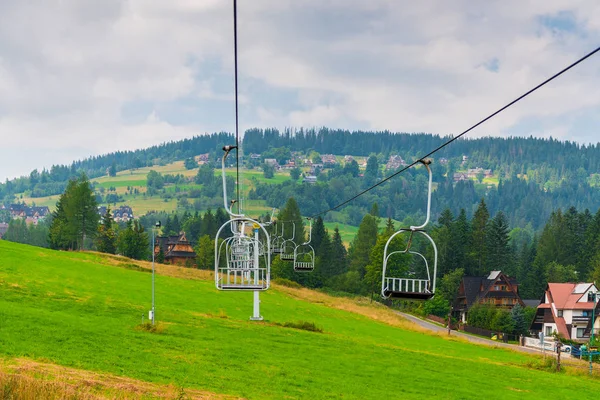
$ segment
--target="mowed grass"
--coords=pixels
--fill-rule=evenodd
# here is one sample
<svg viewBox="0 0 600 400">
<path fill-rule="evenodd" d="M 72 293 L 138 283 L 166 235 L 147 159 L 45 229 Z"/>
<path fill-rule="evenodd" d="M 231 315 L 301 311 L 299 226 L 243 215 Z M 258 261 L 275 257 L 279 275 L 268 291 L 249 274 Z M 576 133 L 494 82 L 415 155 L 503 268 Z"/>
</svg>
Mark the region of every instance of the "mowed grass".
<svg viewBox="0 0 600 400">
<path fill-rule="evenodd" d="M 183 270 L 188 279 L 159 275 L 156 280 L 157 318 L 164 330 L 161 334 L 135 329 L 151 305 L 151 274 L 140 270 L 132 261 L 88 253 L 59 252 L 0 241 L 0 358 L 25 357 L 75 368 L 124 376 L 140 380 L 250 398 L 343 398 L 362 399 L 392 396 L 405 399 L 421 399 L 428 395 L 440 398 L 484 398 L 515 399 L 548 397 L 572 398 L 577 394 L 600 391 L 600 383 L 587 377 L 534 370 L 525 366 L 539 361 L 538 357 L 451 340 L 408 329 L 412 326 L 385 308 L 356 303 L 347 299 L 337 299 L 307 290 L 275 288 L 261 294 L 261 311 L 265 322 L 248 321 L 252 311 L 252 293 L 216 291 L 210 273 L 160 266 L 160 271 L 173 275 Z M 324 331 L 319 333 L 289 328 L 278 325 L 298 321 L 312 322 Z"/>
</svg>

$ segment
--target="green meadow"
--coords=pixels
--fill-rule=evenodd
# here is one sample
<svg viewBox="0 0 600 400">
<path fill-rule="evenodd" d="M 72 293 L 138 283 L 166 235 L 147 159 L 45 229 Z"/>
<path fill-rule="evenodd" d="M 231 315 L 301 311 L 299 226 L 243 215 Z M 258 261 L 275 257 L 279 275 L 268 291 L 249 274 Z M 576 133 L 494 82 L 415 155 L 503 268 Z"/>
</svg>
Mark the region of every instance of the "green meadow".
<svg viewBox="0 0 600 400">
<path fill-rule="evenodd" d="M 303 398 L 308 399 L 346 398 L 351 399 L 394 397 L 404 399 L 421 399 L 427 397 L 464 399 L 473 398 L 506 399 L 571 398 L 600 391 L 600 381 L 582 375 L 547 372 L 539 357 L 496 348 L 480 346 L 423 332 L 384 307 L 367 301 L 333 298 L 317 292 L 276 286 L 261 294 L 261 312 L 264 322 L 248 321 L 252 311 L 252 292 L 218 292 L 209 272 L 162 266 L 156 280 L 156 306 L 160 332 L 149 332 L 138 328 L 151 305 L 151 277 L 147 264 L 95 253 L 60 252 L 0 241 L 0 359 L 25 358 L 88 371 L 107 373 L 153 383 L 172 384 L 186 388 L 253 399 Z M 322 333 L 282 326 L 302 321 L 314 323 Z"/>
</svg>

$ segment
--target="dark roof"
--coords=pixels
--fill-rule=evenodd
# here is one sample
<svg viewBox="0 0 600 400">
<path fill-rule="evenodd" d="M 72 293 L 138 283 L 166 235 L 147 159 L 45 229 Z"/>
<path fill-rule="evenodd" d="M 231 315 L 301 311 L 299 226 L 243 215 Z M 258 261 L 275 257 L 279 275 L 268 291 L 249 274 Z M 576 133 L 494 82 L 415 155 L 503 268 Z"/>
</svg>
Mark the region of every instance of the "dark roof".
<svg viewBox="0 0 600 400">
<path fill-rule="evenodd" d="M 476 300 L 480 292 L 480 288 L 483 282 L 488 280 L 484 277 L 464 277 L 463 280 L 465 296 L 467 301 L 467 307 L 469 308 Z M 485 291 L 488 287 L 484 286 L 483 291 Z M 486 284 L 488 286 L 492 283 L 490 282 Z"/>
<path fill-rule="evenodd" d="M 522 300 L 526 307 L 531 307 L 535 308 L 539 306 L 541 302 L 540 299 L 522 299 Z"/>
<path fill-rule="evenodd" d="M 464 296 L 466 299 L 466 307 L 467 309 L 471 307 L 481 295 L 485 295 L 488 290 L 495 281 L 501 276 L 505 277 L 511 285 L 518 286 L 516 278 L 507 276 L 499 271 L 492 271 L 488 275 L 481 277 L 463 277 L 462 283 L 464 288 Z M 491 292 L 487 293 L 487 297 L 512 298 L 519 298 L 519 296 L 512 292 L 504 291 L 500 292 Z M 455 308 L 462 308 L 457 303 Z"/>
<path fill-rule="evenodd" d="M 9 208 L 12 213 L 20 214 L 23 213 L 28 217 L 32 217 L 36 214 L 43 217 L 49 214 L 51 212 L 47 206 L 32 206 L 32 207 L 22 204 L 11 204 Z"/>
<path fill-rule="evenodd" d="M 169 246 L 179 244 L 190 245 L 189 241 L 185 237 L 185 233 L 181 233 L 180 235 L 166 236 L 161 236 L 156 238 L 156 245 L 162 250 L 165 257 L 196 257 L 195 252 L 191 251 L 173 251 L 175 250 L 169 251 Z"/>
</svg>

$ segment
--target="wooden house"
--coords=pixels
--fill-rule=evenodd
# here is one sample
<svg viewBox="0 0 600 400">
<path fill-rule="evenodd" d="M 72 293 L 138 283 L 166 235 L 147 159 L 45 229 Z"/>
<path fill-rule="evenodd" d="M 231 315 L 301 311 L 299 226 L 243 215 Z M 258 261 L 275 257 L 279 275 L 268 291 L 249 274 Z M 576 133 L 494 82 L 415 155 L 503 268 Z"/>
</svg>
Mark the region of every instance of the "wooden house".
<svg viewBox="0 0 600 400">
<path fill-rule="evenodd" d="M 161 249 L 164 256 L 164 262 L 169 264 L 186 265 L 195 262 L 196 255 L 191 244 L 186 238 L 184 232 L 182 232 L 178 235 L 157 237 L 154 250 L 155 257 L 159 256 Z"/>
<path fill-rule="evenodd" d="M 466 322 L 468 310 L 475 304 L 490 304 L 501 308 L 512 309 L 517 303 L 524 307 L 526 306 L 520 297 L 518 291 L 518 284 L 515 278 L 506 275 L 500 271 L 491 271 L 489 275 L 482 277 L 463 277 L 460 284 L 457 297 L 453 306 L 454 313 L 459 317 L 462 322 Z"/>
</svg>

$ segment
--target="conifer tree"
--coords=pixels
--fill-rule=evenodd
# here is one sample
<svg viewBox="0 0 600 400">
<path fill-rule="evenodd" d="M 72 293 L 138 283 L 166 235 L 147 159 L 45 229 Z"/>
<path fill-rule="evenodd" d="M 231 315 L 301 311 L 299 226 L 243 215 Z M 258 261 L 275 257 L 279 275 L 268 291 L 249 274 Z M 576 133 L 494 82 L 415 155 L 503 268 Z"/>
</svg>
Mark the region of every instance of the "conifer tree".
<svg viewBox="0 0 600 400">
<path fill-rule="evenodd" d="M 486 244 L 489 215 L 486 204 L 483 198 L 482 198 L 472 220 L 472 245 L 471 258 L 474 264 L 474 269 L 468 273 L 471 274 L 483 275 L 486 268 L 485 264 L 487 260 L 486 253 Z"/>
<path fill-rule="evenodd" d="M 289 197 L 285 205 L 280 211 L 278 216 L 278 220 L 283 222 L 284 226 L 284 238 L 289 239 L 293 237 L 295 242 L 304 242 L 306 236 L 301 214 L 296 200 L 292 197 Z"/>
<path fill-rule="evenodd" d="M 357 233 L 352 243 L 352 253 L 350 263 L 350 270 L 358 272 L 361 278 L 365 275 L 366 267 L 369 264 L 371 251 L 377 240 L 377 223 L 375 218 L 372 215 L 368 214 L 364 216 Z"/>
<path fill-rule="evenodd" d="M 114 254 L 116 253 L 117 245 L 117 235 L 114 228 L 114 221 L 112 213 L 110 206 L 107 206 L 107 209 L 105 213 L 102 218 L 102 224 L 98 228 L 98 232 L 96 240 L 96 246 L 99 252 Z"/>
<path fill-rule="evenodd" d="M 343 243 L 343 241 L 338 227 L 336 225 L 332 239 L 332 267 L 330 271 L 333 276 L 342 274 L 348 271 L 348 267 L 347 250 Z"/>
<path fill-rule="evenodd" d="M 59 198 L 56 211 L 53 214 L 53 221 L 49 233 L 49 242 L 52 248 L 63 249 L 83 249 L 86 239 L 95 237 L 99 219 L 96 200 L 89 182 L 85 174 L 81 174 L 78 178 L 71 179 L 67 185 L 65 191 Z"/>
<path fill-rule="evenodd" d="M 509 243 L 509 231 L 508 222 L 503 212 L 501 210 L 492 220 L 489 225 L 487 233 L 486 262 L 484 273 L 494 270 L 502 270 L 509 274 L 512 272 L 512 266 L 513 262 L 512 258 L 511 249 Z"/>
</svg>

